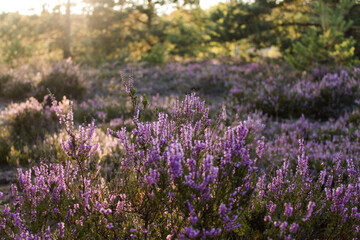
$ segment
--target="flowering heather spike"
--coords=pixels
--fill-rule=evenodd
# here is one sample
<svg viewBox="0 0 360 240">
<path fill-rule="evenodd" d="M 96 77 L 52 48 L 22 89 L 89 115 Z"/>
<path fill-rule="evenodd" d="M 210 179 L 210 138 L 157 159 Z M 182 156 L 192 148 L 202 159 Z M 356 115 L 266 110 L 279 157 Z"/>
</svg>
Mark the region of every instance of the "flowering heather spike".
<svg viewBox="0 0 360 240">
<path fill-rule="evenodd" d="M 308 210 L 307 215 L 301 220 L 305 222 L 306 221 L 308 221 L 312 214 L 313 210 L 313 209 L 315 206 L 315 202 L 310 201 L 307 208 Z"/>
<path fill-rule="evenodd" d="M 264 149 L 265 139 L 263 136 L 260 140 L 258 140 L 256 149 L 256 153 L 259 158 L 262 158 L 263 153 Z"/>
<path fill-rule="evenodd" d="M 281 223 L 280 227 L 281 231 L 284 231 L 282 232 L 286 231 L 286 229 L 288 225 L 289 224 L 285 221 Z"/>
<path fill-rule="evenodd" d="M 293 223 L 292 225 L 291 223 L 290 230 L 291 233 L 296 233 L 299 227 L 299 224 L 295 223 Z"/>
<path fill-rule="evenodd" d="M 51 95 L 52 104 L 55 111 L 60 120 L 60 123 L 64 123 L 66 127 L 66 131 L 68 136 L 68 140 L 62 142 L 63 149 L 69 157 L 71 157 L 74 159 L 80 159 L 84 160 L 91 156 L 97 149 L 99 144 L 93 145 L 92 140 L 93 142 L 95 130 L 95 121 L 94 121 L 86 126 L 80 125 L 77 133 L 76 134 L 74 127 L 73 114 L 72 105 L 70 105 L 70 110 L 65 116 L 62 112 L 58 107 L 55 98 Z"/>
<path fill-rule="evenodd" d="M 191 226 L 189 227 L 185 227 L 185 234 L 191 239 L 195 239 L 193 238 L 197 237 L 200 232 L 199 230 L 195 229 Z"/>
<path fill-rule="evenodd" d="M 307 175 L 308 167 L 308 157 L 305 156 L 304 144 L 304 140 L 302 139 L 300 140 L 299 141 L 299 150 L 298 161 L 296 174 L 304 177 Z"/>
<path fill-rule="evenodd" d="M 59 222 L 61 223 L 58 223 L 58 233 L 60 238 L 64 238 L 64 230 L 65 224 L 63 222 Z"/>
<path fill-rule="evenodd" d="M 134 83 L 133 79 L 133 75 L 131 73 L 128 77 L 128 80 L 126 80 L 123 72 L 120 72 L 121 79 L 125 87 L 125 91 L 128 93 L 130 93 L 132 88 L 133 88 L 133 83 Z"/>
<path fill-rule="evenodd" d="M 167 157 L 167 163 L 169 166 L 169 168 L 168 173 L 171 179 L 174 179 L 180 177 L 182 174 L 183 173 L 182 166 L 184 159 L 184 155 L 182 147 L 180 143 L 174 143 L 169 146 Z"/>
<path fill-rule="evenodd" d="M 326 170 L 324 170 L 320 172 L 319 181 L 321 185 L 324 185 L 325 184 Z"/>
<path fill-rule="evenodd" d="M 285 210 L 284 215 L 288 217 L 291 217 L 293 210 L 293 206 L 292 208 L 291 203 L 285 203 L 284 206 L 285 206 Z"/>
<path fill-rule="evenodd" d="M 347 159 L 347 163 L 348 167 L 347 166 L 347 171 L 350 177 L 354 177 L 356 173 L 353 161 L 352 159 Z"/>
</svg>

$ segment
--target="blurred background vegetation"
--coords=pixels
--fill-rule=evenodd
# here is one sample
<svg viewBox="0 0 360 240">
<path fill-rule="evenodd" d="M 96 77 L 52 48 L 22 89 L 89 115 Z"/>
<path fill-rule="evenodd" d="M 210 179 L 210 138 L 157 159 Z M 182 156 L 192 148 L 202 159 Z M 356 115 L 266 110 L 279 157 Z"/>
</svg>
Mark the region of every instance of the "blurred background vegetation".
<svg viewBox="0 0 360 240">
<path fill-rule="evenodd" d="M 83 62 L 96 66 L 109 62 L 119 64 L 141 61 L 157 65 L 167 62 L 216 58 L 229 58 L 248 62 L 264 58 L 284 60 L 297 68 L 306 70 L 319 65 L 337 66 L 358 64 L 360 53 L 360 2 L 356 0 L 285 0 L 281 1 L 265 0 L 245 1 L 225 0 L 207 9 L 202 9 L 200 3 L 206 0 L 64 0 L 55 5 L 43 4 L 41 13 L 29 15 L 4 12 L 0 14 L 0 63 L 13 64 L 35 58 L 41 58 L 45 60 L 57 60 L 70 57 L 76 62 Z M 83 9 L 79 13 L 79 6 Z"/>
</svg>

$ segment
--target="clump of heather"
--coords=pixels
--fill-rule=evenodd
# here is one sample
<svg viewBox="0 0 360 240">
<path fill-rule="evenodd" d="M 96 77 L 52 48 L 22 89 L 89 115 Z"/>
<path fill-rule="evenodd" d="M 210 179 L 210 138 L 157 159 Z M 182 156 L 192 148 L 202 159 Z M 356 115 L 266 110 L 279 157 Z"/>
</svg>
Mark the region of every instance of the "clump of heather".
<svg viewBox="0 0 360 240">
<path fill-rule="evenodd" d="M 72 117 L 72 109 L 66 114 L 53 99 L 53 107 L 60 120 L 65 126 L 68 138 L 62 142 L 62 146 L 68 158 L 61 164 L 47 164 L 43 163 L 24 172 L 19 168 L 18 173 L 18 183 L 12 186 L 11 205 L 6 207 L 0 214 L 3 223 L 0 227 L 0 237 L 8 237 L 16 239 L 28 238 L 32 239 L 65 238 L 98 238 L 105 236 L 112 238 L 118 238 L 112 230 L 112 221 L 121 222 L 122 215 L 118 214 L 114 215 L 111 208 L 118 196 L 111 194 L 103 181 L 99 177 L 100 166 L 93 172 L 88 167 L 94 152 L 96 152 L 97 144 L 93 142 L 95 128 L 93 124 L 75 129 Z"/>
<path fill-rule="evenodd" d="M 74 120 L 78 122 L 89 121 L 94 120 L 99 123 L 108 123 L 112 120 L 118 118 L 124 118 L 126 119 L 131 118 L 131 112 L 130 114 L 131 104 L 129 100 L 128 102 L 127 96 L 119 96 L 116 100 L 110 97 L 95 96 L 94 98 L 88 99 L 85 101 L 80 102 L 74 106 Z"/>
<path fill-rule="evenodd" d="M 7 99 L 16 100 L 22 100 L 27 98 L 31 96 L 34 89 L 34 83 L 29 79 L 19 78 L 17 78 L 13 76 L 9 74 L 7 75 L 0 76 L 0 97 L 3 97 Z"/>
<path fill-rule="evenodd" d="M 239 123 L 235 126 L 227 128 L 224 132 L 219 133 L 217 122 L 212 122 L 208 117 L 209 110 L 195 94 L 186 96 L 183 101 L 176 101 L 174 110 L 168 115 L 160 112 L 157 121 L 144 123 L 135 121 L 136 126 L 130 133 L 124 128 L 115 133 L 109 131 L 117 136 L 122 144 L 121 156 L 118 160 L 120 167 L 117 171 L 120 182 L 119 188 L 123 190 L 130 205 L 135 207 L 134 211 L 138 217 L 136 236 L 143 237 L 181 239 L 197 238 L 226 237 L 234 235 L 240 226 L 239 220 L 253 187 L 252 179 L 257 158 L 255 151 L 251 151 L 246 143 L 248 130 L 245 123 Z"/>
<path fill-rule="evenodd" d="M 141 82 L 135 83 L 135 87 L 141 92 L 145 92 L 149 94 L 154 95 L 158 93 L 162 94 L 166 93 L 179 94 L 187 94 L 196 91 L 202 94 L 211 96 L 225 94 L 228 90 L 229 78 L 231 78 L 228 64 L 221 64 L 209 61 L 203 61 L 205 62 L 189 63 L 169 63 L 162 66 L 153 66 L 139 65 L 135 66 L 129 65 L 124 68 L 124 71 L 126 75 L 134 74 L 134 79 L 141 79 Z M 133 70 L 136 66 L 136 71 Z"/>
<path fill-rule="evenodd" d="M 336 118 L 353 109 L 355 102 L 360 96 L 359 82 L 360 76 L 357 69 L 338 69 L 321 74 L 304 72 L 302 75 L 293 71 L 288 72 L 280 71 L 276 68 L 265 71 L 259 71 L 254 74 L 247 74 L 234 80 L 233 88 L 230 91 L 231 95 L 230 100 L 235 105 L 237 109 L 258 109 L 271 116 L 278 118 L 298 118 L 304 115 L 308 118 L 320 120 L 326 120 L 330 118 Z"/>
<path fill-rule="evenodd" d="M 266 136 L 264 156 L 261 163 L 265 165 L 281 165 L 284 158 L 289 159 L 291 163 L 290 165 L 293 166 L 297 159 L 298 139 L 305 139 L 304 143 L 309 159 L 309 168 L 319 173 L 324 166 L 332 166 L 333 162 L 340 156 L 345 159 L 359 159 L 360 155 L 359 147 L 357 143 L 360 139 L 360 134 L 357 121 L 358 115 L 358 106 L 351 112 L 347 113 L 337 119 L 331 119 L 326 122 L 314 121 L 308 119 L 303 116 L 297 120 L 278 121 L 273 121 L 265 116 L 259 116 L 260 121 L 267 126 L 258 134 Z"/>
<path fill-rule="evenodd" d="M 309 159 L 306 155 L 303 141 L 299 141 L 299 149 L 298 158 L 295 169 L 290 168 L 289 161 L 285 159 L 283 165 L 272 174 L 264 172 L 258 180 L 256 189 L 253 196 L 253 205 L 248 216 L 248 232 L 253 233 L 253 236 L 258 236 L 285 239 L 350 239 L 355 237 L 359 237 L 359 228 L 360 220 L 358 211 L 359 205 L 359 185 L 358 181 L 359 173 L 358 167 L 355 167 L 352 159 L 345 159 L 337 158 L 331 167 L 325 167 L 318 174 L 309 169 Z"/>
<path fill-rule="evenodd" d="M 51 113 L 51 109 L 46 108 L 43 103 L 39 103 L 35 98 L 32 97 L 24 102 L 9 104 L 6 109 L 1 112 L 0 117 L 0 130 L 1 134 L 10 148 L 12 145 L 12 152 L 16 152 L 18 151 L 23 152 L 30 148 L 40 140 L 43 139 L 46 134 L 56 129 L 54 114 Z M 23 156 L 17 156 L 21 158 L 14 161 L 18 162 L 24 160 L 26 164 L 28 153 Z M 0 157 L 6 158 L 6 156 L 2 156 Z"/>
<path fill-rule="evenodd" d="M 46 95 L 47 95 L 49 90 L 53 93 L 56 98 L 59 99 L 66 95 L 68 98 L 77 99 L 81 99 L 86 92 L 86 87 L 82 81 L 78 68 L 78 66 L 72 63 L 71 59 L 66 59 L 68 60 L 61 61 L 54 64 L 52 66 L 48 71 L 43 73 L 44 74 L 38 84 L 35 95 L 36 95 L 37 99 L 42 99 Z"/>
<path fill-rule="evenodd" d="M 74 127 L 72 110 L 65 115 L 58 107 L 53 99 L 53 107 L 66 129 L 67 137 L 62 144 L 68 158 L 61 164 L 42 164 L 24 172 L 19 170 L 18 184 L 11 187 L 13 191 L 12 202 L 0 215 L 5 220 L 0 229 L 0 236 L 44 238 L 50 237 L 65 238 L 73 237 L 94 239 L 98 237 L 113 238 L 162 238 L 177 239 L 223 237 L 235 235 L 239 228 L 239 220 L 254 187 L 252 183 L 257 155 L 247 147 L 246 140 L 248 133 L 245 123 L 240 123 L 221 132 L 217 132 L 218 120 L 214 125 L 208 117 L 208 109 L 200 99 L 194 95 L 189 95 L 182 101 L 177 101 L 174 111 L 169 115 L 160 112 L 157 122 L 140 122 L 137 113 L 134 119 L 135 128 L 129 132 L 124 128 L 115 133 L 120 144 L 119 156 L 114 158 L 119 167 L 114 170 L 115 176 L 111 182 L 106 182 L 101 176 L 102 172 L 99 165 L 91 165 L 92 159 L 97 147 L 94 138 L 95 127 L 93 123 L 87 126 L 79 126 L 78 130 Z"/>
<path fill-rule="evenodd" d="M 12 80 L 12 76 L 9 74 L 0 74 L 0 96 L 3 96 L 5 91 L 3 90 L 8 82 Z"/>
</svg>

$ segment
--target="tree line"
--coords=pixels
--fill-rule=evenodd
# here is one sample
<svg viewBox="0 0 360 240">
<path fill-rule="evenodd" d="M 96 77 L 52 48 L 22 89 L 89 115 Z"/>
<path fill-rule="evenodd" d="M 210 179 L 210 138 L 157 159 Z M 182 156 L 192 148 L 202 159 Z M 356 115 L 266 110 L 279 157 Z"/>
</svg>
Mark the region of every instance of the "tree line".
<svg viewBox="0 0 360 240">
<path fill-rule="evenodd" d="M 305 69 L 316 64 L 325 64 L 344 65 L 356 63 L 360 53 L 360 2 L 356 0 L 281 0 L 258 0 L 250 1 L 228 0 L 208 9 L 201 9 L 200 0 L 83 0 L 67 0 L 63 3 L 51 8 L 45 5 L 40 15 L 21 15 L 17 13 L 0 13 L 0 61 L 10 63 L 19 58 L 23 59 L 34 56 L 42 56 L 49 58 L 71 57 L 76 60 L 97 64 L 110 61 L 124 62 L 143 61 L 153 64 L 161 64 L 167 61 L 191 58 L 208 58 L 222 56 L 238 56 L 248 60 L 257 55 L 259 49 L 276 48 L 280 56 L 295 67 Z M 81 14 L 73 12 L 79 2 L 85 5 Z M 165 11 L 171 7 L 172 11 Z"/>
</svg>

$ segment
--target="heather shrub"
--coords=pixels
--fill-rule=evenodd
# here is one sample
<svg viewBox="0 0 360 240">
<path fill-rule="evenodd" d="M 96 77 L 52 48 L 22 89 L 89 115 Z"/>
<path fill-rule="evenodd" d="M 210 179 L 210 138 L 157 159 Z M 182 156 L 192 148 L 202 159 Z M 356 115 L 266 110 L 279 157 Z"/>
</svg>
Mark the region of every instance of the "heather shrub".
<svg viewBox="0 0 360 240">
<path fill-rule="evenodd" d="M 2 74 L 0 77 L 0 97 L 4 97 L 8 99 L 17 100 L 21 100 L 31 96 L 32 93 L 34 88 L 33 84 L 27 79 L 20 78 L 11 74 L 7 73 L 8 74 Z"/>
<path fill-rule="evenodd" d="M 359 89 L 358 84 L 359 78 L 356 76 L 352 76 L 344 70 L 342 70 L 338 73 L 329 73 L 324 76 L 319 83 L 315 85 L 312 89 L 315 94 L 310 99 L 306 99 L 308 108 L 310 106 L 309 113 L 305 115 L 307 115 L 319 119 L 325 120 L 331 117 L 337 117 L 352 109 L 354 105 L 355 101 L 359 96 Z"/>
<path fill-rule="evenodd" d="M 1 227 L 0 234 L 15 237 L 29 237 L 88 238 L 92 239 L 101 238 L 181 238 L 235 236 L 239 227 L 238 221 L 242 206 L 250 196 L 252 187 L 251 183 L 256 157 L 255 150 L 251 151 L 246 147 L 247 128 L 245 122 L 229 128 L 222 134 L 216 131 L 219 121 L 213 125 L 207 116 L 208 110 L 198 97 L 192 95 L 176 103 L 174 112 L 170 115 L 160 113 L 157 122 L 139 122 L 137 113 L 134 119 L 135 128 L 129 132 L 124 128 L 116 133 L 120 145 L 118 157 L 114 156 L 118 168 L 113 170 L 114 178 L 108 184 L 100 177 L 100 165 L 92 165 L 97 145 L 94 141 L 94 124 L 80 127 L 76 130 L 72 121 L 73 117 L 71 110 L 68 114 L 63 114 L 59 108 L 54 107 L 62 122 L 66 124 L 67 139 L 61 144 L 68 157 L 64 164 L 43 164 L 25 172 L 19 171 L 19 183 L 13 186 L 13 204 L 0 213 L 5 221 Z M 261 148 L 256 153 L 261 154 Z"/>
<path fill-rule="evenodd" d="M 27 98 L 31 96 L 33 93 L 34 88 L 33 83 L 27 81 L 17 80 L 12 80 L 3 85 L 2 94 L 5 98 L 15 100 L 22 100 Z"/>
<path fill-rule="evenodd" d="M 1 75 L 4 81 L 0 80 L 0 95 L 8 99 L 13 100 L 19 101 L 20 100 L 24 100 L 34 95 L 36 85 L 39 80 L 41 74 L 40 73 L 42 70 L 43 64 L 39 64 L 39 62 L 33 63 L 28 63 L 20 62 L 15 66 L 7 70 L 6 74 Z"/>
<path fill-rule="evenodd" d="M 6 161 L 8 154 L 9 156 L 10 151 L 10 147 L 8 143 L 4 137 L 0 135 L 0 164 L 5 164 L 8 162 Z"/>
<path fill-rule="evenodd" d="M 109 97 L 105 97 L 95 96 L 96 97 L 81 102 L 74 106 L 74 119 L 78 122 L 89 122 L 96 119 L 96 122 L 103 123 L 108 122 L 112 119 L 121 117 L 125 117 L 127 118 L 131 117 L 130 112 L 130 104 L 126 97 L 120 96 L 115 100 Z"/>
<path fill-rule="evenodd" d="M 32 143 L 39 136 L 43 136 L 46 129 L 44 126 L 47 125 L 48 119 L 44 113 L 44 109 L 42 104 L 37 101 L 36 99 L 31 97 L 27 101 L 20 103 L 14 103 L 9 105 L 1 114 L 0 118 L 2 122 L 2 125 L 6 127 L 10 133 L 9 136 L 10 141 L 17 145 L 25 143 Z"/>
<path fill-rule="evenodd" d="M 356 71 L 346 71 L 341 69 L 332 72 L 322 73 L 318 71 L 311 74 L 306 72 L 300 76 L 293 73 L 288 74 L 283 72 L 278 73 L 279 69 L 271 70 L 269 71 L 259 72 L 254 75 L 250 75 L 245 78 L 236 80 L 230 92 L 230 102 L 234 105 L 250 105 L 250 109 L 255 108 L 262 111 L 264 113 L 277 118 L 298 118 L 304 115 L 309 118 L 320 120 L 326 120 L 330 118 L 337 118 L 342 115 L 347 111 L 351 111 L 355 104 L 355 100 L 359 98 L 359 90 L 358 83 L 360 79 Z"/>
<path fill-rule="evenodd" d="M 11 148 L 11 150 L 8 161 L 19 163 L 23 161 L 28 162 L 32 155 L 31 148 L 43 139 L 46 133 L 56 130 L 56 125 L 53 124 L 55 119 L 50 109 L 46 109 L 43 104 L 38 102 L 35 98 L 32 97 L 24 102 L 10 104 L 5 110 L 1 112 L 0 119 L 1 123 L 0 128 L 6 132 L 6 140 Z"/>
<path fill-rule="evenodd" d="M 44 73 L 44 75 L 39 83 L 38 83 L 36 95 L 37 99 L 41 99 L 48 94 L 48 89 L 52 92 L 57 99 L 61 99 L 64 95 L 72 99 L 81 99 L 86 92 L 86 87 L 82 81 L 78 68 L 78 66 L 72 63 L 71 59 L 55 63 L 48 71 Z"/>
<path fill-rule="evenodd" d="M 8 74 L 1 74 L 0 77 L 0 96 L 3 96 L 4 92 L 4 90 L 3 90 L 7 83 L 12 80 L 12 76 Z"/>
<path fill-rule="evenodd" d="M 269 174 L 264 172 L 258 181 L 254 196 L 252 209 L 250 215 L 253 211 L 257 214 L 260 228 L 254 225 L 249 226 L 260 238 L 265 237 L 287 239 L 349 239 L 359 236 L 359 224 L 360 222 L 358 210 L 359 205 L 358 196 L 359 192 L 358 187 L 358 167 L 356 167 L 351 159 L 345 160 L 337 158 L 330 168 L 324 167 L 320 173 L 314 173 L 308 167 L 308 158 L 305 153 L 303 142 L 299 141 L 299 151 L 296 169 L 290 169 L 288 160 L 284 160 L 283 166 L 276 170 L 276 174 Z"/>
<path fill-rule="evenodd" d="M 194 91 L 204 95 L 223 94 L 227 93 L 230 83 L 228 65 L 224 64 L 217 64 L 209 62 L 202 62 L 198 63 L 169 63 L 162 66 L 139 66 L 136 68 L 130 65 L 125 67 L 124 70 L 125 75 L 129 75 L 134 74 L 134 79 L 141 79 L 141 81 L 134 82 L 134 85 L 139 92 L 146 93 L 150 95 L 156 95 L 157 93 L 164 94 L 189 94 Z"/>
</svg>

